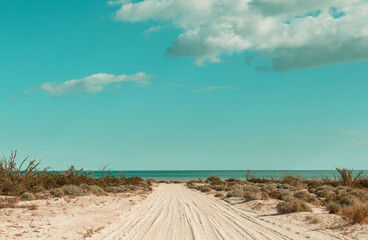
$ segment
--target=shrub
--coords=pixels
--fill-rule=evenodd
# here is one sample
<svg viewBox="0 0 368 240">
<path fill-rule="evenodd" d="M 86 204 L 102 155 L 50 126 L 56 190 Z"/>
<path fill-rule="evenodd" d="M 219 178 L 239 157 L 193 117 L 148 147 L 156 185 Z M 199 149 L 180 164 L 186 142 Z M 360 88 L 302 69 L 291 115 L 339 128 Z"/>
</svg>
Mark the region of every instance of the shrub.
<svg viewBox="0 0 368 240">
<path fill-rule="evenodd" d="M 36 198 L 34 194 L 32 193 L 26 192 L 21 195 L 21 199 L 24 200 L 29 201 L 36 200 Z"/>
<path fill-rule="evenodd" d="M 279 184 L 281 185 L 277 185 L 278 190 L 279 189 L 290 190 L 294 191 L 297 189 L 295 187 L 288 184 Z"/>
<path fill-rule="evenodd" d="M 204 185 L 200 187 L 200 191 L 203 192 L 210 192 L 212 190 L 210 186 L 208 185 Z"/>
<path fill-rule="evenodd" d="M 226 189 L 226 185 L 215 185 L 211 187 L 213 188 L 213 189 L 217 191 L 224 191 Z"/>
<path fill-rule="evenodd" d="M 197 184 L 195 182 L 191 181 L 190 181 L 186 183 L 186 186 L 191 189 L 195 189 L 197 186 Z"/>
<path fill-rule="evenodd" d="M 261 194 L 259 189 L 255 186 L 249 185 L 244 188 L 244 197 L 245 201 L 260 200 L 262 199 L 262 194 Z"/>
<path fill-rule="evenodd" d="M 267 184 L 263 186 L 263 188 L 262 186 L 260 190 L 264 192 L 270 193 L 271 192 L 277 191 L 277 189 L 274 185 L 270 184 Z"/>
<path fill-rule="evenodd" d="M 77 196 L 81 196 L 85 195 L 85 194 L 82 188 L 79 187 L 75 185 L 66 185 L 61 188 L 63 191 L 65 195 Z"/>
<path fill-rule="evenodd" d="M 228 178 L 230 179 L 226 179 L 225 182 L 232 183 L 238 183 L 242 181 L 236 178 Z"/>
<path fill-rule="evenodd" d="M 206 179 L 206 183 L 208 183 L 212 185 L 219 185 L 223 183 L 220 177 L 215 176 L 211 176 Z"/>
<path fill-rule="evenodd" d="M 242 186 L 236 184 L 236 185 L 231 186 L 227 194 L 226 193 L 226 197 L 243 197 L 244 193 L 244 190 Z"/>
<path fill-rule="evenodd" d="M 317 199 L 312 195 L 305 191 L 298 191 L 300 192 L 295 192 L 293 196 L 296 198 L 298 198 L 310 203 L 317 203 Z"/>
<path fill-rule="evenodd" d="M 315 189 L 314 193 L 319 197 L 325 197 L 325 198 L 330 196 L 333 195 L 334 195 L 335 189 L 335 188 L 329 185 L 323 185 Z"/>
<path fill-rule="evenodd" d="M 282 178 L 281 182 L 295 187 L 300 187 L 302 184 L 301 179 L 302 178 L 289 175 L 287 175 Z"/>
<path fill-rule="evenodd" d="M 363 171 L 361 171 L 357 174 L 354 177 L 353 173 L 353 169 L 341 168 L 336 168 L 336 169 L 338 173 L 338 178 L 343 185 L 347 186 L 351 186 L 354 184 L 358 183 L 360 179 L 362 174 L 363 174 Z"/>
<path fill-rule="evenodd" d="M 86 193 L 91 193 L 98 196 L 102 195 L 106 195 L 107 194 L 105 190 L 98 186 L 94 185 L 81 184 L 80 186 L 85 192 Z"/>
<path fill-rule="evenodd" d="M 245 201 L 260 200 L 262 199 L 262 194 L 260 192 L 256 192 L 246 191 L 244 193 L 244 197 Z"/>
<path fill-rule="evenodd" d="M 307 203 L 302 200 L 295 198 L 288 198 L 288 199 L 277 204 L 276 208 L 278 213 L 283 214 L 298 212 L 312 212 L 312 210 L 307 204 Z"/>
<path fill-rule="evenodd" d="M 215 197 L 224 198 L 225 197 L 223 193 L 217 193 L 216 192 Z"/>
<path fill-rule="evenodd" d="M 345 208 L 342 209 L 342 216 L 347 220 L 354 224 L 357 223 L 361 224 L 366 223 L 368 223 L 368 206 L 366 205 L 358 205 L 356 206 Z"/>
<path fill-rule="evenodd" d="M 339 212 L 340 212 L 341 208 L 342 207 L 338 204 L 340 203 L 334 202 L 329 202 L 327 206 L 327 209 L 330 214 L 335 214 Z"/>
<path fill-rule="evenodd" d="M 286 190 L 282 190 L 279 192 L 279 196 L 278 194 L 277 199 L 281 200 L 285 200 L 293 197 L 292 196 L 292 195 L 290 191 Z"/>
<path fill-rule="evenodd" d="M 355 196 L 361 200 L 361 201 L 366 202 L 368 201 L 368 192 L 366 190 L 360 189 L 354 189 L 356 190 L 352 190 L 350 194 L 354 196 Z"/>
<path fill-rule="evenodd" d="M 64 195 L 64 193 L 62 189 L 60 188 L 55 188 L 50 190 L 50 194 L 55 197 L 63 197 Z"/>
<path fill-rule="evenodd" d="M 119 193 L 126 192 L 127 190 L 126 188 L 121 186 L 122 187 L 107 187 L 104 189 L 108 192 L 113 193 Z"/>
<path fill-rule="evenodd" d="M 358 205 L 360 204 L 360 202 L 358 198 L 354 196 L 350 195 L 346 195 L 342 197 L 341 197 L 339 201 L 339 204 L 343 207 L 348 207 Z"/>
</svg>

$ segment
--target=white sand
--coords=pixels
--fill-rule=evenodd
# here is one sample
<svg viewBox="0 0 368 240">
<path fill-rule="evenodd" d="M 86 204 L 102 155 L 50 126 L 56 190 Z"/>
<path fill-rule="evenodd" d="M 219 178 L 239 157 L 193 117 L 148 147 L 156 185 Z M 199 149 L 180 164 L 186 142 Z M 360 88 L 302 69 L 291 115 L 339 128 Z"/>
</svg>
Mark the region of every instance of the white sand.
<svg viewBox="0 0 368 240">
<path fill-rule="evenodd" d="M 275 206 L 277 200 L 252 201 L 244 204 L 241 199 L 229 199 L 225 201 L 208 194 L 187 188 L 182 184 L 161 184 L 148 196 L 136 194 L 132 195 L 120 194 L 114 194 L 107 196 L 89 196 L 70 199 L 53 199 L 32 201 L 25 204 L 35 203 L 40 206 L 38 210 L 16 209 L 0 209 L 0 239 L 104 239 L 114 239 L 141 240 L 146 239 L 169 240 L 196 239 L 202 240 L 229 239 L 321 239 L 368 239 L 368 225 L 360 225 L 348 226 L 343 231 L 339 228 L 330 228 L 342 221 L 341 217 L 321 212 L 322 208 L 316 209 L 314 213 L 299 213 L 284 215 L 275 215 Z M 318 224 L 309 224 L 303 219 L 310 215 L 316 216 L 322 221 Z M 258 209 L 256 204 L 261 204 L 262 208 Z"/>
<path fill-rule="evenodd" d="M 261 217 L 256 213 L 239 208 L 232 204 L 194 190 L 189 189 L 180 184 L 162 184 L 145 201 L 133 207 L 131 211 L 126 213 L 121 216 L 118 224 L 111 225 L 110 227 L 105 229 L 98 235 L 94 235 L 93 239 L 127 239 L 131 240 L 154 239 L 198 239 L 202 240 L 227 239 L 311 239 L 343 239 L 331 233 L 321 230 L 316 230 L 286 222 L 274 221 L 271 218 Z"/>
</svg>

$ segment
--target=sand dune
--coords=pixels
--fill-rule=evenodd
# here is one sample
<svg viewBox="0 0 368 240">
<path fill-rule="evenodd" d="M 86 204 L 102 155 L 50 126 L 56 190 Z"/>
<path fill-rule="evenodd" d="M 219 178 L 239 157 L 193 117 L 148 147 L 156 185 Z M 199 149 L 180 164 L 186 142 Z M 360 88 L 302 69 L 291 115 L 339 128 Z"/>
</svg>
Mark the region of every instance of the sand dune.
<svg viewBox="0 0 368 240">
<path fill-rule="evenodd" d="M 135 206 L 128 212 L 122 214 L 118 223 L 113 224 L 109 227 L 103 230 L 101 234 L 94 235 L 92 239 L 127 239 L 131 240 L 152 239 L 199 239 L 203 240 L 224 239 L 324 239 L 342 239 L 335 235 L 323 230 L 317 230 L 295 225 L 291 223 L 281 222 L 266 216 L 260 216 L 250 211 L 240 209 L 234 204 L 228 203 L 194 190 L 188 189 L 184 186 L 180 184 L 163 184 L 158 187 L 146 200 Z"/>
</svg>

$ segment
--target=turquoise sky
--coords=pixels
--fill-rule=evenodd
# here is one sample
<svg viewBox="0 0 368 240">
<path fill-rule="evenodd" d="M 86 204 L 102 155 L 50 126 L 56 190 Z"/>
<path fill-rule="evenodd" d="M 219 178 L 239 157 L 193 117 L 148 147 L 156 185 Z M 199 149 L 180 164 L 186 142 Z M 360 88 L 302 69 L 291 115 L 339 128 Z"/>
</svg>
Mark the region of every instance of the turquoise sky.
<svg viewBox="0 0 368 240">
<path fill-rule="evenodd" d="M 368 155 L 368 61 L 368 23 L 366 15 L 354 14 L 352 6 L 342 2 L 338 6 L 311 1 L 311 5 L 290 4 L 286 11 L 281 4 L 273 13 L 268 13 L 271 2 L 267 0 L 252 0 L 245 6 L 238 1 L 228 4 L 216 4 L 212 1 L 165 1 L 161 0 L 129 1 L 22 0 L 18 1 L 2 0 L 0 8 L 0 153 L 6 156 L 13 150 L 18 149 L 20 158 L 30 155 L 55 169 L 65 169 L 71 164 L 88 169 L 96 169 L 103 164 L 109 164 L 110 168 L 127 170 L 218 169 L 331 169 L 341 166 L 358 169 L 367 169 Z M 367 1 L 354 1 L 355 7 L 368 12 Z M 310 14 L 313 10 L 319 10 L 318 14 Z"/>
</svg>

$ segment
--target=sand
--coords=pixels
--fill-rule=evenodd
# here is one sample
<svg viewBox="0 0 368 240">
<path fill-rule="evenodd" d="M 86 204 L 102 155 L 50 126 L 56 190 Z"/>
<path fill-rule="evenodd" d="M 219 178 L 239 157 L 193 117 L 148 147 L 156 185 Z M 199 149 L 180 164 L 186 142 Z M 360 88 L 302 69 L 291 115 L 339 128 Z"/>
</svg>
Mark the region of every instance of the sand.
<svg viewBox="0 0 368 240">
<path fill-rule="evenodd" d="M 95 235 L 92 239 L 127 239 L 131 240 L 152 239 L 199 239 L 203 240 L 224 239 L 255 239 L 259 240 L 264 239 L 321 239 L 325 240 L 330 239 L 344 239 L 332 233 L 301 226 L 288 222 L 283 222 L 278 219 L 261 215 L 251 211 L 240 208 L 235 204 L 227 202 L 194 190 L 189 189 L 180 184 L 165 184 L 159 186 L 145 201 L 133 207 L 131 211 L 120 216 L 120 223 L 114 226 L 113 225 L 103 230 L 100 235 Z"/>
<path fill-rule="evenodd" d="M 71 198 L 70 197 L 58 198 L 53 198 L 46 200 L 26 201 L 18 204 L 24 205 L 37 204 L 38 210 L 32 210 L 17 208 L 12 209 L 8 208 L 0 210 L 0 239 L 25 239 L 29 240 L 42 239 L 83 239 L 90 235 L 96 234 L 103 229 L 113 223 L 120 221 L 119 215 L 130 210 L 135 204 L 144 200 L 147 196 L 138 194 L 112 194 L 108 196 L 87 196 Z"/>
<path fill-rule="evenodd" d="M 88 196 L 84 197 L 31 201 L 39 206 L 39 210 L 15 209 L 0 209 L 0 239 L 126 239 L 131 240 L 140 239 L 198 239 L 202 240 L 227 239 L 352 239 L 367 239 L 368 228 L 365 224 L 347 228 L 350 232 L 354 229 L 354 234 L 347 233 L 338 228 L 331 228 L 333 224 L 343 221 L 339 217 L 324 212 L 320 209 L 314 209 L 315 213 L 300 213 L 284 215 L 275 214 L 275 200 L 252 201 L 245 204 L 241 199 L 229 199 L 223 200 L 196 190 L 186 188 L 183 184 L 159 184 L 149 195 L 133 194 L 118 194 L 106 196 Z M 319 217 L 321 224 L 309 224 L 304 220 L 305 216 L 313 214 Z"/>
</svg>

